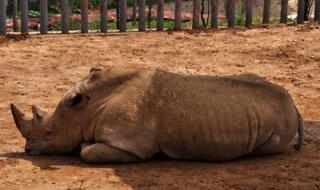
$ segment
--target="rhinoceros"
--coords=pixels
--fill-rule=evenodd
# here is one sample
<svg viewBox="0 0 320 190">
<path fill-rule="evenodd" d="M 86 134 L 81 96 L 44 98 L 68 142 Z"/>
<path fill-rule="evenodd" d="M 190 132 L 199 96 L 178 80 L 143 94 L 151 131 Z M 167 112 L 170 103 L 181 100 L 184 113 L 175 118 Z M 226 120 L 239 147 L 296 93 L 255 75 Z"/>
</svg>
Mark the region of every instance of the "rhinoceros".
<svg viewBox="0 0 320 190">
<path fill-rule="evenodd" d="M 273 154 L 282 152 L 292 145 L 298 132 L 298 141 L 294 146 L 297 150 L 301 148 L 303 141 L 303 120 L 288 92 L 283 88 L 265 80 L 257 75 L 247 74 L 220 77 L 177 74 L 158 69 L 147 68 L 109 67 L 105 70 L 97 69 L 92 69 L 88 76 L 77 82 L 65 95 L 52 114 L 48 114 L 36 106 L 32 106 L 33 119 L 28 118 L 11 103 L 11 109 L 16 126 L 26 140 L 25 151 L 27 155 L 48 154 L 64 154 L 79 151 L 82 161 L 90 163 L 133 162 L 143 161 L 157 154 L 161 154 L 173 159 L 204 161 L 225 161 L 235 159 L 243 156 Z"/>
</svg>

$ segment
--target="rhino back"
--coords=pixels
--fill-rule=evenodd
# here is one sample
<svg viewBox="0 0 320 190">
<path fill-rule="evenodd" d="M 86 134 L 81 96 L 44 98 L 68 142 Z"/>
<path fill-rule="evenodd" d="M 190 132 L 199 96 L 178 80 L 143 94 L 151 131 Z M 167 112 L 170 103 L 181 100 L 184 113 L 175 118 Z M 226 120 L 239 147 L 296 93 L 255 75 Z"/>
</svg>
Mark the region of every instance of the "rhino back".
<svg viewBox="0 0 320 190">
<path fill-rule="evenodd" d="M 294 136 L 297 130 L 297 122 L 295 108 L 289 94 L 282 88 L 265 81 L 257 76 L 245 75 L 233 77 L 185 76 L 168 73 L 162 73 L 158 78 L 157 86 L 159 90 L 158 104 L 162 106 L 159 112 L 160 121 L 159 124 L 158 143 L 159 149 L 168 156 L 179 159 L 205 160 L 214 161 L 228 160 L 249 154 L 255 149 L 262 145 L 275 133 L 280 139 L 277 146 L 273 151 L 278 152 L 283 151 Z"/>
</svg>

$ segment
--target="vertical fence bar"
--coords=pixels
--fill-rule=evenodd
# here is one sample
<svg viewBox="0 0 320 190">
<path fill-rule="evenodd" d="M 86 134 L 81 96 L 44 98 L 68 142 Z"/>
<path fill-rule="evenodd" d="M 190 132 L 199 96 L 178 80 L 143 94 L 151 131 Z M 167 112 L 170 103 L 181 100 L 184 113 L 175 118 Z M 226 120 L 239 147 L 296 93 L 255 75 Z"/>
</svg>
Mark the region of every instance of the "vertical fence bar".
<svg viewBox="0 0 320 190">
<path fill-rule="evenodd" d="M 138 17 L 140 18 L 138 18 L 139 22 L 139 31 L 145 31 L 145 6 L 146 0 L 138 0 L 138 8 L 139 13 Z"/>
<path fill-rule="evenodd" d="M 120 15 L 120 14 L 119 11 L 120 13 L 119 8 L 120 0 L 114 0 L 116 12 L 116 28 L 119 29 Z"/>
<path fill-rule="evenodd" d="M 69 10 L 68 12 L 69 8 L 69 1 L 67 0 L 61 0 L 61 31 L 64 35 L 65 34 L 69 33 Z"/>
<path fill-rule="evenodd" d="M 127 16 L 127 0 L 120 0 L 119 6 L 120 16 L 120 21 L 119 25 L 120 23 L 119 30 L 121 32 L 126 32 Z"/>
<path fill-rule="evenodd" d="M 17 14 L 17 0 L 13 0 L 12 5 L 12 9 L 13 23 L 13 28 L 14 32 L 17 32 L 18 30 Z"/>
<path fill-rule="evenodd" d="M 43 34 L 47 34 L 48 32 L 48 0 L 40 0 L 40 33 Z"/>
<path fill-rule="evenodd" d="M 82 0 L 81 3 L 81 32 L 84 33 L 88 33 L 88 0 Z"/>
<path fill-rule="evenodd" d="M 313 0 L 304 0 L 304 15 L 303 13 L 304 17 L 304 21 L 308 21 L 309 20 L 309 16 L 312 14 L 310 13 L 312 8 Z M 309 6 L 309 5 L 311 1 L 311 6 Z M 309 14 L 308 12 L 309 10 Z"/>
<path fill-rule="evenodd" d="M 157 30 L 159 31 L 163 31 L 164 27 L 164 0 L 157 0 Z"/>
<path fill-rule="evenodd" d="M 304 18 L 305 4 L 305 0 L 298 0 L 298 4 L 297 15 L 297 23 L 299 24 L 303 24 L 304 22 Z"/>
<path fill-rule="evenodd" d="M 270 20 L 270 13 L 271 1 L 269 0 L 264 0 L 263 13 L 263 24 L 269 24 Z"/>
<path fill-rule="evenodd" d="M 192 25 L 192 29 L 199 29 L 199 20 L 200 4 L 200 0 L 193 0 L 193 18 Z"/>
<path fill-rule="evenodd" d="M 281 0 L 281 8 L 280 19 L 280 23 L 287 23 L 288 7 L 288 0 Z"/>
<path fill-rule="evenodd" d="M 147 0 L 148 8 L 148 12 L 147 19 L 148 17 L 147 21 L 148 20 L 147 24 L 147 28 L 150 29 L 151 29 L 152 14 L 152 4 L 153 4 L 151 0 L 149 0 L 148 2 Z"/>
<path fill-rule="evenodd" d="M 28 0 L 21 0 L 20 2 L 21 18 L 21 33 L 23 34 L 27 34 L 28 32 L 28 24 L 29 20 L 28 15 Z"/>
<path fill-rule="evenodd" d="M 6 0 L 0 0 L 0 35 L 5 35 L 6 33 L 6 6 L 7 8 Z"/>
<path fill-rule="evenodd" d="M 235 25 L 235 0 L 227 0 L 227 13 L 228 23 L 228 27 L 234 27 Z"/>
<path fill-rule="evenodd" d="M 137 21 L 136 17 L 137 13 L 136 15 L 137 11 L 137 0 L 133 0 L 132 11 L 132 25 L 135 26 L 136 25 L 136 21 Z"/>
<path fill-rule="evenodd" d="M 176 30 L 180 30 L 181 28 L 181 20 L 182 4 L 182 0 L 175 0 L 175 24 L 174 29 Z"/>
<path fill-rule="evenodd" d="M 246 13 L 245 11 L 245 26 L 248 27 L 252 26 L 252 0 L 246 0 L 245 5 L 246 8 L 245 9 Z"/>
<path fill-rule="evenodd" d="M 315 6 L 314 21 L 315 21 L 319 22 L 320 20 L 320 0 L 315 0 Z"/>
<path fill-rule="evenodd" d="M 106 0 L 101 0 L 100 3 L 100 32 L 105 33 L 107 33 L 108 20 L 107 11 L 108 5 L 108 1 Z"/>
<path fill-rule="evenodd" d="M 211 29 L 218 28 L 218 0 L 211 0 Z"/>
</svg>

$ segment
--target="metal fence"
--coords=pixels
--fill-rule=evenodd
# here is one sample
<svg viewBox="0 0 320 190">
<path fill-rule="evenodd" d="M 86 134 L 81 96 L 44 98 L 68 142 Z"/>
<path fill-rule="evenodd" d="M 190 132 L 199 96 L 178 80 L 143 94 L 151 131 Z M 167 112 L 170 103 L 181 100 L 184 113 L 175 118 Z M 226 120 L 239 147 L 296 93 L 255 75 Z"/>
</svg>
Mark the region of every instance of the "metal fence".
<svg viewBox="0 0 320 190">
<path fill-rule="evenodd" d="M 48 0 L 40 0 L 40 34 L 48 34 Z M 65 34 L 69 32 L 69 0 L 61 0 L 61 33 Z M 29 32 L 28 23 L 29 25 L 28 10 L 28 0 L 20 0 L 21 32 L 23 35 Z M 119 32 L 127 32 L 127 0 L 119 0 Z M 108 0 L 100 0 L 100 32 L 104 33 L 108 32 L 107 3 L 108 5 Z M 146 0 L 138 0 L 138 31 L 146 31 L 146 12 L 145 10 Z M 88 33 L 88 0 L 81 0 L 81 33 Z M 219 0 L 210 0 L 210 28 L 214 29 L 218 27 L 218 10 Z M 0 0 L 0 35 L 4 35 L 7 33 L 6 16 L 7 0 Z M 228 27 L 235 27 L 235 0 L 227 0 L 226 14 Z M 157 6 L 157 25 L 156 29 L 159 31 L 164 31 L 164 0 L 157 0 L 156 8 Z M 174 30 L 180 30 L 181 28 L 182 0 L 175 0 L 174 21 Z M 192 29 L 200 29 L 199 18 L 200 12 L 200 0 L 193 0 L 192 23 Z M 253 0 L 245 0 L 245 26 L 248 27 L 252 26 L 253 8 Z M 264 0 L 262 20 L 262 24 L 268 24 L 270 21 L 270 10 L 271 0 Z M 280 23 L 287 23 L 288 17 L 288 0 L 281 0 L 280 19 Z M 305 0 L 298 0 L 297 15 L 297 23 L 300 24 L 304 23 L 305 5 Z M 320 0 L 315 0 L 314 17 L 314 21 L 320 21 Z"/>
</svg>

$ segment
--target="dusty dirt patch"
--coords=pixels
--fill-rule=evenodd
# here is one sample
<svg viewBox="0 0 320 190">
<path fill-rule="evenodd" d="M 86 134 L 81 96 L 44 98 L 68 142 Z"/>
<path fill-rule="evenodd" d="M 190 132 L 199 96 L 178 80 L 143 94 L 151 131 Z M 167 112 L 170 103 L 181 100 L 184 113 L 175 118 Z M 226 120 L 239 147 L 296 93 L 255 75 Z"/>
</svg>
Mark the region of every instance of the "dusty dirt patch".
<svg viewBox="0 0 320 190">
<path fill-rule="evenodd" d="M 310 25 L 303 27 L 270 27 L 257 29 L 214 32 L 142 33 L 133 33 L 121 35 L 58 35 L 36 36 L 20 41 L 9 40 L 5 43 L 0 43 L 0 127 L 0 189 L 192 189 L 320 189 L 320 34 L 319 25 Z M 151 66 L 178 73 L 209 75 L 225 75 L 251 72 L 260 75 L 288 89 L 306 121 L 306 136 L 305 145 L 299 153 L 291 150 L 286 153 L 273 156 L 249 158 L 225 163 L 208 163 L 172 161 L 161 158 L 138 164 L 90 165 L 81 163 L 78 156 L 45 156 L 35 157 L 25 156 L 23 152 L 24 141 L 15 128 L 10 114 L 9 105 L 13 101 L 25 112 L 30 113 L 30 104 L 36 104 L 48 109 L 53 109 L 60 98 L 73 83 L 88 73 L 91 67 L 99 67 L 124 64 L 134 64 Z"/>
</svg>

